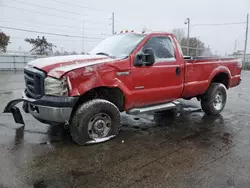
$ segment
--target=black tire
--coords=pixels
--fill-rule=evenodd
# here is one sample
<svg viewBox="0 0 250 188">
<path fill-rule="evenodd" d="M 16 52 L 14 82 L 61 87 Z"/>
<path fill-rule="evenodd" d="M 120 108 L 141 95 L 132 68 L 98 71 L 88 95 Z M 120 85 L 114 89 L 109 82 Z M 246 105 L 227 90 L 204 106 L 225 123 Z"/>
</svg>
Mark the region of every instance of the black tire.
<svg viewBox="0 0 250 188">
<path fill-rule="evenodd" d="M 120 114 L 118 108 L 112 103 L 106 100 L 100 99 L 95 99 L 87 102 L 78 107 L 78 108 L 75 112 L 70 122 L 70 133 L 74 141 L 79 145 L 83 145 L 87 142 L 94 139 L 90 137 L 88 126 L 89 124 L 97 114 L 105 114 L 109 117 L 111 121 L 110 130 L 106 136 L 105 137 L 111 136 L 112 135 L 116 135 L 119 133 L 120 121 Z"/>
<path fill-rule="evenodd" d="M 223 84 L 219 83 L 212 83 L 209 87 L 205 94 L 201 97 L 201 106 L 203 111 L 208 115 L 215 115 L 220 114 L 223 110 L 225 106 L 227 99 L 227 90 L 225 86 Z M 218 100 L 218 95 L 220 96 L 219 98 Z M 218 102 L 219 101 L 221 102 Z"/>
</svg>

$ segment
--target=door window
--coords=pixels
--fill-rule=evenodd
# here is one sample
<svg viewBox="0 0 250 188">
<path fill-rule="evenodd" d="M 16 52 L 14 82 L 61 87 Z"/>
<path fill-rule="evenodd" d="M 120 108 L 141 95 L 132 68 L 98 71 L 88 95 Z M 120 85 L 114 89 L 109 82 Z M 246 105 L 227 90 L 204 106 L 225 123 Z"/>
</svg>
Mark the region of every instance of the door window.
<svg viewBox="0 0 250 188">
<path fill-rule="evenodd" d="M 143 49 L 150 48 L 154 49 L 155 55 L 156 62 L 163 61 L 175 60 L 175 54 L 174 47 L 172 41 L 169 37 L 164 37 L 165 36 L 161 37 L 154 37 L 150 38 L 144 46 Z"/>
</svg>

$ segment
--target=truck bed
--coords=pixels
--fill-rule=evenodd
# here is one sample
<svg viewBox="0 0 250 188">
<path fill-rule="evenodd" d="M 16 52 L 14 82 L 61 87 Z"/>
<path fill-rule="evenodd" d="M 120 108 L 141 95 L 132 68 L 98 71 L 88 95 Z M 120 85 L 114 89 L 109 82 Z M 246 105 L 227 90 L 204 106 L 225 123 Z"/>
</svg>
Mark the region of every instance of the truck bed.
<svg viewBox="0 0 250 188">
<path fill-rule="evenodd" d="M 184 88 L 182 96 L 185 98 L 192 97 L 204 94 L 213 78 L 220 72 L 220 75 L 217 76 L 217 79 L 225 79 L 225 77 L 230 78 L 232 79 L 226 79 L 232 81 L 228 82 L 224 82 L 227 88 L 233 87 L 239 84 L 240 70 L 241 69 L 235 69 L 238 63 L 238 60 L 233 58 L 228 58 L 206 57 L 197 57 L 189 59 L 185 58 L 185 75 Z"/>
<path fill-rule="evenodd" d="M 195 57 L 189 56 L 185 56 L 184 59 L 189 62 L 195 62 L 193 63 L 197 62 L 202 61 L 200 62 L 215 61 L 230 61 L 232 60 L 237 61 L 237 59 L 233 58 L 226 57 L 224 58 L 212 56 L 201 56 Z"/>
</svg>

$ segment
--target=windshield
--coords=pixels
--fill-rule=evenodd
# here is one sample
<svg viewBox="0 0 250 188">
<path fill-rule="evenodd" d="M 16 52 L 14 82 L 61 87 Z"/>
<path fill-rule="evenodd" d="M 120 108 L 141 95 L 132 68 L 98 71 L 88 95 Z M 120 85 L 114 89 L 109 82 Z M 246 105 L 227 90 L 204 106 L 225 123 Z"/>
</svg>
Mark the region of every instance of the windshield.
<svg viewBox="0 0 250 188">
<path fill-rule="evenodd" d="M 93 49 L 90 52 L 90 54 L 98 54 L 103 55 L 105 54 L 110 56 L 121 57 L 125 57 L 129 55 L 136 47 L 142 40 L 145 36 L 146 35 L 140 34 L 123 34 L 119 35 L 114 35 L 110 37 L 107 38 L 98 45 Z"/>
</svg>

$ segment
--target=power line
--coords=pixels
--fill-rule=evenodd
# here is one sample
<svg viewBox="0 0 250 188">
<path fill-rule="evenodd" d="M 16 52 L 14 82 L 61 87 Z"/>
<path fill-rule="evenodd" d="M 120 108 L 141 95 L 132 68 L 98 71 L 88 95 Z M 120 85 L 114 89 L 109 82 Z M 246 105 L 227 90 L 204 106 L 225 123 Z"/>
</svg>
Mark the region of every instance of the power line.
<svg viewBox="0 0 250 188">
<path fill-rule="evenodd" d="M 81 27 L 77 27 L 72 25 L 67 25 L 55 24 L 51 24 L 43 22 L 39 22 L 35 21 L 35 23 L 28 23 L 34 21 L 32 20 L 27 20 L 19 22 L 17 22 L 6 20 L 5 21 L 1 20 L 0 21 L 1 22 L 8 23 L 23 24 L 25 24 L 22 22 L 26 22 L 27 24 L 25 25 L 29 25 L 32 24 L 39 25 L 44 26 L 42 25 L 50 26 L 54 26 L 56 30 L 57 28 L 58 30 L 58 27 L 70 28 L 77 29 L 82 29 Z M 84 28 L 85 30 L 89 30 L 93 31 L 95 30 L 102 29 L 100 28 Z"/>
<path fill-rule="evenodd" d="M 22 22 L 7 21 L 5 20 L 6 21 L 0 20 L 0 22 L 9 23 L 19 24 L 26 25 L 32 25 L 30 24 L 34 25 L 33 24 L 37 25 L 41 25 L 43 28 L 43 25 L 50 26 L 55 26 L 64 27 L 78 29 L 82 29 L 79 27 L 77 27 L 69 25 L 63 25 L 51 24 L 39 22 L 36 21 L 36 23 L 27 23 L 28 21 L 24 21 L 26 22 L 26 24 Z"/>
<path fill-rule="evenodd" d="M 58 25 L 50 24 L 39 22 L 34 23 L 26 23 L 28 22 L 24 23 L 23 21 L 21 22 L 8 21 L 4 21 L 0 20 L 0 22 L 7 23 L 11 23 L 15 24 L 26 25 L 31 26 L 31 25 L 32 24 L 33 27 L 33 25 L 37 25 L 39 27 L 43 27 L 44 29 L 44 25 L 48 26 L 50 25 L 55 27 L 51 27 L 52 29 L 56 29 L 57 31 L 66 32 L 70 32 L 65 30 L 64 31 L 62 30 L 58 30 L 58 27 L 57 26 L 68 28 L 79 29 L 79 30 L 83 28 L 68 25 L 69 26 L 65 25 Z M 96 31 L 98 31 L 98 29 L 90 28 L 84 28 L 86 30 L 90 30 L 91 32 Z"/>
<path fill-rule="evenodd" d="M 60 18 L 71 20 L 76 20 L 75 18 L 71 18 L 62 16 L 60 16 L 53 14 L 39 12 L 31 10 L 21 8 L 17 7 L 10 6 L 6 5 L 0 5 L 0 6 L 10 8 L 17 9 L 22 11 L 31 12 L 44 15 L 55 17 Z M 97 22 L 89 20 L 84 20 L 84 21 L 97 24 L 106 24 L 102 22 Z"/>
<path fill-rule="evenodd" d="M 58 2 L 58 3 L 67 5 L 72 7 L 76 7 L 88 9 L 97 11 L 108 12 L 110 13 L 111 11 L 106 10 L 102 9 L 95 8 L 81 5 L 74 4 L 62 1 L 56 0 L 52 0 L 50 1 Z"/>
<path fill-rule="evenodd" d="M 57 32 L 66 32 L 70 34 L 75 34 L 77 33 L 73 33 L 68 31 L 63 30 L 59 30 L 55 28 Z M 15 22 L 18 24 L 25 26 L 25 25 L 28 26 L 26 25 L 31 26 L 31 24 L 26 24 L 28 23 L 24 24 L 26 23 L 19 23 Z M 41 25 L 35 24 L 32 24 L 32 26 L 35 25 L 39 25 L 38 26 L 38 27 L 42 27 L 45 28 Z M 0 21 L 1 22 L 10 23 L 14 23 L 12 22 Z M 36 27 L 37 27 L 37 26 L 36 26 Z"/>
<path fill-rule="evenodd" d="M 10 27 L 0 26 L 2 28 L 13 30 L 15 30 L 27 32 L 42 34 L 46 34 L 55 36 L 70 37 L 75 38 L 79 38 L 94 39 L 102 39 L 104 38 L 90 37 L 86 37 L 74 35 L 70 35 L 62 34 L 54 33 L 39 31 L 25 29 L 17 28 Z"/>
<path fill-rule="evenodd" d="M 233 23 L 222 23 L 208 24 L 195 24 L 190 26 L 216 26 L 231 25 L 238 25 L 247 23 L 245 22 L 235 22 Z"/>
<path fill-rule="evenodd" d="M 13 1 L 24 4 L 37 7 L 43 8 L 51 10 L 60 11 L 58 12 L 63 12 L 76 15 L 89 16 L 86 14 L 80 13 L 68 11 L 60 9 L 53 8 L 45 6 L 39 5 L 33 3 L 29 3 L 17 0 L 11 0 Z M 98 19 L 106 19 L 106 20 L 110 18 L 95 18 Z"/>
</svg>

